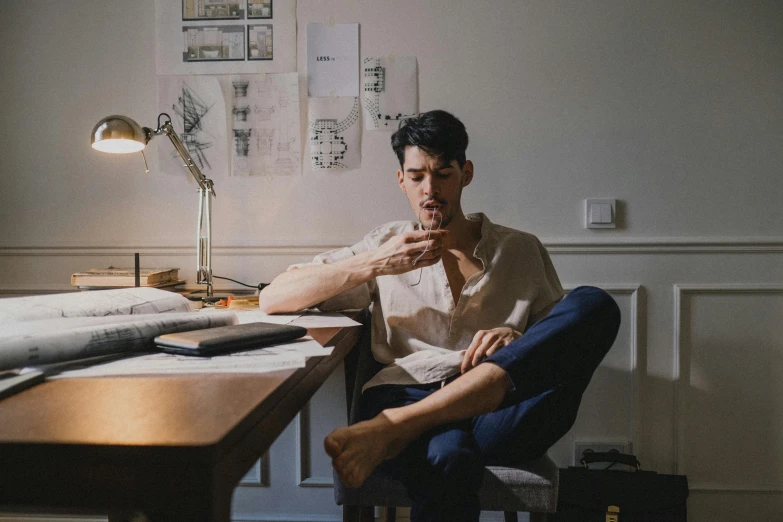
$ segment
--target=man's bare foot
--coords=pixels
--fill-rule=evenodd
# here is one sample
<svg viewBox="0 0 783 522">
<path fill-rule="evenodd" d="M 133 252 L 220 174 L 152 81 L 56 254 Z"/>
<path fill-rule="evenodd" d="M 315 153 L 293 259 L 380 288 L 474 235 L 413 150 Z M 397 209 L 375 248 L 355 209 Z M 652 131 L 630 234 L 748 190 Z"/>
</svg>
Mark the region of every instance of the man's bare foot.
<svg viewBox="0 0 783 522">
<path fill-rule="evenodd" d="M 395 457 L 415 438 L 416 434 L 409 432 L 399 424 L 393 423 L 384 411 L 371 420 L 365 421 L 346 427 L 336 429 L 325 438 L 324 445 L 326 452 L 332 459 L 333 466 L 343 481 L 348 487 L 355 488 L 360 486 L 369 476 L 375 468 L 385 460 Z"/>
</svg>

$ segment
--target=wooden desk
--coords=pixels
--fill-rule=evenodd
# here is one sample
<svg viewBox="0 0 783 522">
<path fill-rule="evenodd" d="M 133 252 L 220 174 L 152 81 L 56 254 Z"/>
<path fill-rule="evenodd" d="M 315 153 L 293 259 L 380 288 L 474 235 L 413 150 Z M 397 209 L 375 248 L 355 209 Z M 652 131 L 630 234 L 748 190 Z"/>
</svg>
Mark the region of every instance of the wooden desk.
<svg viewBox="0 0 783 522">
<path fill-rule="evenodd" d="M 310 334 L 323 345 L 335 347 L 329 357 L 309 359 L 305 368 L 257 375 L 227 374 L 66 379 L 50 381 L 0 401 L 0 511 L 27 510 L 109 513 L 110 520 L 125 520 L 130 512 L 141 511 L 152 521 L 229 521 L 232 490 L 360 339 L 361 327 L 313 329 Z"/>
</svg>

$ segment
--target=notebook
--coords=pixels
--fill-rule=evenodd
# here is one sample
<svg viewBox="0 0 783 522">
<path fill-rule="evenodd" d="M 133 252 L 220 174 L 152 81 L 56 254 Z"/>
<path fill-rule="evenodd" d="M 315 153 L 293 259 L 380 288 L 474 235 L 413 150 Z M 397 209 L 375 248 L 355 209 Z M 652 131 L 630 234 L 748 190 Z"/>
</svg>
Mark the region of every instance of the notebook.
<svg viewBox="0 0 783 522">
<path fill-rule="evenodd" d="M 184 355 L 209 356 L 239 351 L 256 349 L 297 339 L 304 336 L 308 332 L 304 327 L 263 323 L 248 323 L 242 324 L 167 334 L 156 337 L 154 341 L 158 348 L 167 353 Z"/>
</svg>

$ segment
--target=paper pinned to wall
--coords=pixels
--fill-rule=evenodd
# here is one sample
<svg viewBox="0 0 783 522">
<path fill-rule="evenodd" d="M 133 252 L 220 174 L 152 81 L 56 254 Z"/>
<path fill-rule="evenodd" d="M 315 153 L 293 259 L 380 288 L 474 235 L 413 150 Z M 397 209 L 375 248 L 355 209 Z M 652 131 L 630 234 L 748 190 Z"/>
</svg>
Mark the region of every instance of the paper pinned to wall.
<svg viewBox="0 0 783 522">
<path fill-rule="evenodd" d="M 347 97 L 359 97 L 359 24 L 329 24 L 309 23 L 307 27 L 307 59 L 308 95 L 312 97 L 324 97 L 328 96 Z"/>
<path fill-rule="evenodd" d="M 228 168 L 228 142 L 226 134 L 226 111 L 224 98 L 220 83 L 216 77 L 200 76 L 163 76 L 158 78 L 158 101 L 159 111 L 170 115 L 175 129 L 197 166 L 210 179 L 216 174 L 224 174 Z M 190 177 L 190 172 L 185 168 L 182 160 L 174 148 L 166 144 L 161 144 L 157 149 L 160 168 L 162 172 Z"/>
<path fill-rule="evenodd" d="M 404 56 L 402 57 L 365 57 L 363 61 L 363 93 L 365 113 L 365 128 L 369 130 L 389 129 L 396 130 L 399 126 L 400 121 L 418 113 L 418 98 L 417 65 L 416 56 Z"/>
<path fill-rule="evenodd" d="M 228 132 L 231 140 L 231 176 L 285 176 L 301 174 L 300 114 L 298 72 L 260 75 L 236 75 L 221 78 L 224 93 L 228 92 L 227 99 Z"/>
<path fill-rule="evenodd" d="M 359 168 L 361 163 L 361 128 L 359 102 L 359 97 L 333 97 L 329 98 L 308 98 L 308 132 L 309 152 L 312 168 L 316 170 L 342 170 Z"/>
<path fill-rule="evenodd" d="M 262 72 L 296 72 L 296 0 L 238 0 L 230 2 L 218 2 L 211 0 L 155 0 L 156 37 L 156 70 L 158 75 L 219 74 L 246 74 Z"/>
</svg>

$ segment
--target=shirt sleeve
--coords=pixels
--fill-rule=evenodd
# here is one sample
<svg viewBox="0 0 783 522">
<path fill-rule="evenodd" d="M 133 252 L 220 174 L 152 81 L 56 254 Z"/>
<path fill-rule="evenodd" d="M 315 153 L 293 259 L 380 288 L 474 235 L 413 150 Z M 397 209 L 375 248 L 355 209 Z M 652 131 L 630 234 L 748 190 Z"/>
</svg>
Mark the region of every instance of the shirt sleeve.
<svg viewBox="0 0 783 522">
<path fill-rule="evenodd" d="M 536 242 L 541 258 L 543 269 L 539 281 L 539 285 L 537 296 L 531 307 L 531 316 L 528 325 L 531 325 L 541 319 L 548 313 L 552 306 L 561 300 L 564 296 L 564 292 L 558 276 L 550 257 L 546 249 L 536 237 Z"/>
<path fill-rule="evenodd" d="M 375 287 L 374 280 L 342 292 L 313 306 L 323 312 L 367 308 L 372 301 L 371 295 Z M 291 265 L 287 270 L 292 270 L 304 267 L 333 263 L 375 248 L 372 243 L 373 237 L 372 233 L 351 247 L 344 247 L 328 251 L 318 255 L 311 262 Z"/>
</svg>

